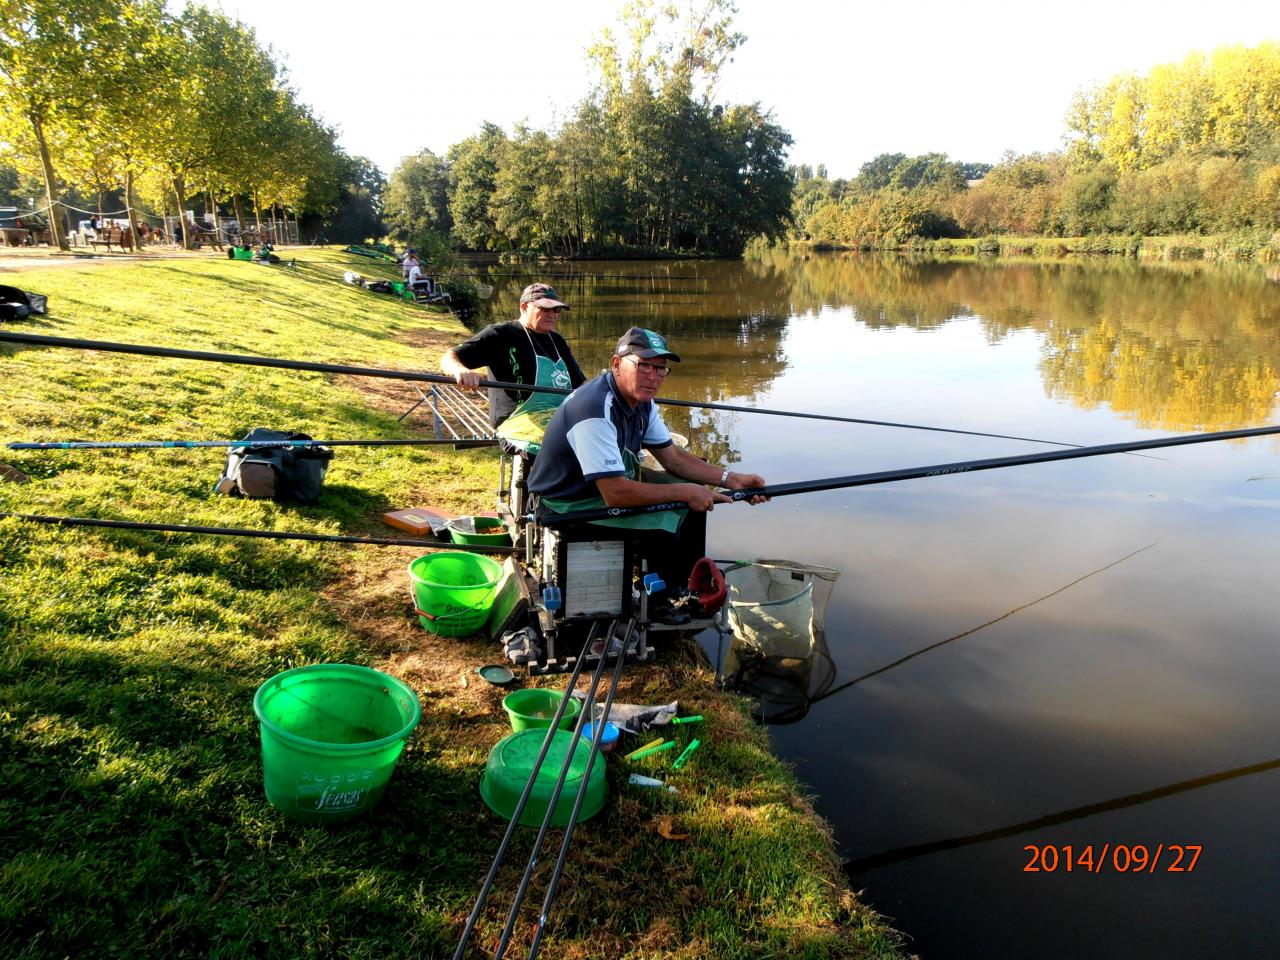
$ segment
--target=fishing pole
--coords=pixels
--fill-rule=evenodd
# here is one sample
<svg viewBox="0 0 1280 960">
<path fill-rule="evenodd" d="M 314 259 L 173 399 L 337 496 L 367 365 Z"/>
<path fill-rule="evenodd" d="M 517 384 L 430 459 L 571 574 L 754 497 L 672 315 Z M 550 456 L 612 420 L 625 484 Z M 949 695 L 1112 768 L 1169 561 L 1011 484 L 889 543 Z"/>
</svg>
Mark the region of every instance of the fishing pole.
<svg viewBox="0 0 1280 960">
<path fill-rule="evenodd" d="M 813 705 L 867 680 L 900 666 L 915 658 L 956 641 L 970 636 L 1044 601 L 1056 596 L 1094 576 L 1108 570 L 1157 545 L 1153 543 L 1133 551 L 1118 559 L 1089 572 L 1050 592 L 1018 606 L 994 618 L 960 633 L 918 649 L 878 668 L 874 669 L 821 692 L 806 700 L 805 707 L 806 712 Z"/>
<path fill-rule="evenodd" d="M 610 685 L 607 691 L 602 713 L 598 719 L 593 718 L 593 734 L 581 785 L 566 827 L 557 860 L 553 870 L 535 928 L 527 960 L 535 960 L 542 937 L 567 857 L 569 847 L 589 782 L 594 762 L 598 756 L 607 718 L 613 702 L 626 658 L 626 651 L 636 622 L 633 618 L 624 637 Z M 603 652 L 600 660 L 606 659 Z"/>
<path fill-rule="evenodd" d="M 626 281 L 635 280 L 671 280 L 692 282 L 697 281 L 704 282 L 712 278 L 707 277 L 668 275 L 629 275 L 625 274 L 565 273 L 543 272 L 536 274 L 549 280 L 560 281 L 597 280 L 605 279 Z M 505 280 L 535 275 L 535 271 L 528 270 L 511 273 L 491 274 L 463 271 L 455 271 L 454 276 L 471 276 L 480 277 L 486 280 Z"/>
<path fill-rule="evenodd" d="M 892 863 L 938 852 L 1009 837 L 1054 826 L 1104 813 L 1135 806 L 1231 780 L 1280 768 L 1280 757 L 1270 760 L 1198 777 L 1112 799 L 1071 808 L 1006 826 L 971 834 L 901 847 L 846 861 L 842 869 L 849 876 Z"/>
<path fill-rule="evenodd" d="M 1280 426 L 1266 427 L 1175 436 L 1013 456 L 956 462 L 823 479 L 788 483 L 732 491 L 722 490 L 734 502 L 741 502 L 757 496 L 778 497 L 985 470 L 1195 444 L 1280 434 Z M 539 521 L 545 526 L 553 527 L 576 522 L 586 522 L 686 508 L 688 504 L 679 500 L 650 505 L 631 507 L 608 507 L 539 516 Z"/>
<path fill-rule="evenodd" d="M 348 535 L 322 534 L 299 532 L 138 522 L 90 518 L 6 513 L 0 513 L 0 519 L 16 519 L 30 522 L 72 527 L 96 527 L 177 533 L 244 537 L 251 538 L 321 542 L 333 542 L 383 546 L 404 546 L 481 553 L 512 554 L 515 548 L 502 546 L 449 544 L 436 540 L 401 538 L 356 537 Z"/>
<path fill-rule="evenodd" d="M 592 706 L 608 659 L 608 649 L 612 642 L 617 622 L 616 618 L 606 631 L 603 649 L 592 674 L 583 709 L 576 718 L 558 777 L 550 793 L 546 809 L 527 862 L 513 899 L 494 954 L 494 960 L 502 960 L 509 944 L 547 833 L 551 826 L 564 785 L 575 758 L 582 729 Z M 571 834 L 572 822 L 580 809 L 582 800 L 589 785 L 590 770 L 595 757 L 589 754 L 588 764 L 575 799 L 573 814 L 566 828 L 566 836 Z M 635 625 L 635 619 L 631 619 L 622 646 L 618 652 L 618 661 L 614 679 L 615 683 L 625 661 L 626 646 L 630 641 Z M 591 745 L 598 750 L 599 734 L 603 732 L 603 722 L 596 722 L 596 734 Z"/>
<path fill-rule="evenodd" d="M 352 446 L 367 447 L 393 446 L 450 445 L 461 448 L 496 446 L 499 439 L 477 436 L 454 438 L 395 439 L 383 440 L 273 440 L 255 441 L 233 440 L 191 441 L 118 441 L 10 442 L 6 448 L 13 450 L 76 450 L 99 449 L 185 449 L 238 447 L 256 449 L 289 447 L 300 448 Z"/>
<path fill-rule="evenodd" d="M 549 724 L 538 755 L 533 764 L 528 778 L 510 819 L 508 826 L 467 920 L 453 956 L 453 960 L 460 960 L 494 884 L 496 877 L 553 740 L 590 649 L 602 622 L 593 621 L 583 646 L 576 660 L 563 695 Z"/>
<path fill-rule="evenodd" d="M 456 380 L 446 375 L 401 370 L 355 366 L 237 354 L 190 350 L 9 332 L 0 332 L 0 340 L 24 344 L 237 364 L 317 372 L 456 385 Z M 1073 444 L 1013 435 L 876 420 L 699 401 L 688 401 L 656 397 L 654 402 L 663 405 L 746 413 L 916 430 L 1049 444 L 1057 446 L 1079 447 Z M 477 385 L 489 388 L 526 392 L 566 395 L 572 391 L 562 388 L 481 379 Z"/>
</svg>

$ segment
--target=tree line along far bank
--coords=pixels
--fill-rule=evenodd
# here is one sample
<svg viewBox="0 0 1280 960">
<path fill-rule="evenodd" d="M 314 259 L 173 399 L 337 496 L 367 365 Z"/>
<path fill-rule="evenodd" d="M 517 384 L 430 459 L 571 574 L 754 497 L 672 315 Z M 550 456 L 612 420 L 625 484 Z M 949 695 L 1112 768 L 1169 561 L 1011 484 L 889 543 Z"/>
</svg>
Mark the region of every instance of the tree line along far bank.
<svg viewBox="0 0 1280 960">
<path fill-rule="evenodd" d="M 606 27 L 588 56 L 600 82 L 554 131 L 517 126 L 511 135 L 490 122 L 439 159 L 427 150 L 403 162 L 388 185 L 376 167 L 335 147 L 335 135 L 290 89 L 283 71 L 245 25 L 193 3 L 174 16 L 160 0 L 109 0 L 67 5 L 54 0 L 14 0 L 15 15 L 0 25 L 0 165 L 0 201 L 44 195 L 36 208 L 67 210 L 64 200 L 118 194 L 132 216 L 140 208 L 151 214 L 231 206 L 243 224 L 246 204 L 336 216 L 363 200 L 367 218 L 327 232 L 327 240 L 375 238 L 385 230 L 432 253 L 446 244 L 476 250 L 524 250 L 569 256 L 613 250 L 738 255 L 752 236 L 781 237 L 788 219 L 792 183 L 784 159 L 792 138 L 757 105 L 717 104 L 712 93 L 719 68 L 745 38 L 731 29 L 731 0 L 709 0 L 684 23 L 673 8 L 654 13 L 644 1 L 623 9 L 620 44 Z M 53 217 L 60 246 L 69 215 Z"/>
<path fill-rule="evenodd" d="M 1024 237 L 1076 237 L 1102 235 L 1242 234 L 1241 251 L 1280 256 L 1280 122 L 1280 43 L 1268 42 L 1254 47 L 1228 46 L 1155 67 L 1147 75 L 1123 74 L 1076 94 L 1067 116 L 1063 151 L 1007 155 L 994 167 L 950 162 L 944 155 L 883 154 L 863 166 L 856 178 L 829 179 L 822 168 L 793 167 L 795 182 L 790 238 L 820 245 L 873 248 L 906 245 L 913 240 L 1010 235 Z"/>
<path fill-rule="evenodd" d="M 1120 236 L 1226 233 L 1243 237 L 1240 250 L 1280 252 L 1280 71 L 1280 45 L 1230 46 L 1153 68 L 1147 75 L 1123 74 L 1078 93 L 1067 115 L 1063 151 L 1006 156 L 995 164 L 954 162 L 943 154 L 880 154 L 850 179 L 830 179 L 824 167 L 786 166 L 791 137 L 760 104 L 724 104 L 714 97 L 720 70 L 746 38 L 732 28 L 732 0 L 706 0 L 685 12 L 639 0 L 624 7 L 615 35 L 606 27 L 587 54 L 593 86 L 554 128 L 489 123 L 439 155 L 427 149 L 405 158 L 387 180 L 370 161 L 341 152 L 334 134 L 289 88 L 285 74 L 245 25 L 196 5 L 170 16 L 161 0 L 99 0 L 84 6 L 46 0 L 15 0 L 19 15 L 0 25 L 0 203 L 43 193 L 46 207 L 115 190 L 130 211 L 232 208 L 243 225 L 246 209 L 289 208 L 332 241 L 354 241 L 388 234 L 438 259 L 447 248 L 563 256 L 626 254 L 739 255 L 748 244 L 794 242 L 843 247 L 892 247 L 948 238 Z M 74 30 L 53 29 L 79 17 Z"/>
<path fill-rule="evenodd" d="M 66 229 L 91 212 L 101 212 L 104 199 L 123 204 L 136 235 L 140 219 L 226 204 L 244 226 L 249 204 L 256 216 L 272 208 L 331 219 L 361 194 L 380 189 L 375 168 L 362 158 L 349 156 L 336 145 L 336 134 L 291 90 L 284 70 L 244 24 L 192 2 L 180 14 L 169 13 L 163 0 L 95 0 L 91 3 L 67 3 L 62 0 L 13 0 L 0 25 L 0 203 L 36 209 L 37 219 L 50 224 L 53 244 L 67 248 Z M 191 246 L 191 231 L 183 231 L 184 244 Z"/>
</svg>

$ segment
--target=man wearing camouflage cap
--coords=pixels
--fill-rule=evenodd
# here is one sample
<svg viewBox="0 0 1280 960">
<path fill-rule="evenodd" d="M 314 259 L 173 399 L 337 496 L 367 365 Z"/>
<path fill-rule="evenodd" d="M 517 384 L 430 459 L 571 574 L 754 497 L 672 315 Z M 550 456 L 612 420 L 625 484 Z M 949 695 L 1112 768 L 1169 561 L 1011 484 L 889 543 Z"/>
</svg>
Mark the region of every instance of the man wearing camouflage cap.
<svg viewBox="0 0 1280 960">
<path fill-rule="evenodd" d="M 466 390 L 477 390 L 482 377 L 476 370 L 487 367 L 492 380 L 569 389 L 579 387 L 586 380 L 565 339 L 555 330 L 560 312 L 570 308 L 559 299 L 554 287 L 541 283 L 533 283 L 524 288 L 520 298 L 520 314 L 516 320 L 489 325 L 464 342 L 446 352 L 441 359 L 439 368 Z M 490 424 L 496 426 L 508 418 L 519 404 L 539 396 L 560 399 L 555 395 L 489 388 Z"/>
</svg>

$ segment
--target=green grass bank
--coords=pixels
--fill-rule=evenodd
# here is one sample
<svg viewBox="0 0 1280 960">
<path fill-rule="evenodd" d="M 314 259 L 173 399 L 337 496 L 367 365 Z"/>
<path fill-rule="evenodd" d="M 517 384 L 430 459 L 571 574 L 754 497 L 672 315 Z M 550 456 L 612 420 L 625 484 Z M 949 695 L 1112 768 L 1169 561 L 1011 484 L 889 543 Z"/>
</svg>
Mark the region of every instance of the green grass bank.
<svg viewBox="0 0 1280 960">
<path fill-rule="evenodd" d="M 405 567 L 420 551 L 113 530 L 65 529 L 6 519 L 0 527 L 0 956 L 17 960 L 61 957 L 449 957 L 505 826 L 483 807 L 476 788 L 488 751 L 508 730 L 498 691 L 475 679 L 474 668 L 499 654 L 489 642 L 432 638 L 413 619 Z M 681 703 L 706 717 L 698 758 L 678 776 L 679 795 L 631 790 L 614 762 L 606 811 L 578 829 L 541 955 L 559 958 L 835 958 L 899 956 L 895 935 L 856 899 L 842 878 L 829 834 L 736 698 L 716 693 L 697 649 L 676 644 L 652 667 L 628 671 L 620 700 Z M 393 267 L 330 250 L 299 248 L 297 270 L 230 261 L 217 254 L 0 272 L 0 282 L 49 295 L 50 315 L 4 326 L 32 333 L 432 371 L 441 348 L 465 334 L 454 318 L 344 284 L 343 269 L 390 276 Z M 409 386 L 299 372 L 0 345 L 6 403 L 0 413 L 0 440 L 227 439 L 259 426 L 303 431 L 321 439 L 406 437 L 423 431 L 395 418 L 417 398 Z M 491 451 L 442 448 L 339 448 L 318 506 L 298 507 L 212 495 L 223 450 L 0 452 L 28 481 L 0 480 L 0 511 L 330 533 L 389 533 L 377 518 L 388 508 L 428 503 L 464 511 L 490 509 L 497 456 Z M 363 820 L 328 829 L 297 825 L 265 801 L 253 693 L 264 680 L 286 668 L 325 661 L 364 663 L 400 676 L 418 692 L 424 712 L 379 809 Z M 521 831 L 474 939 L 472 956 L 491 952 L 534 833 Z M 515 941 L 525 945 L 554 857 L 544 853 Z"/>
</svg>

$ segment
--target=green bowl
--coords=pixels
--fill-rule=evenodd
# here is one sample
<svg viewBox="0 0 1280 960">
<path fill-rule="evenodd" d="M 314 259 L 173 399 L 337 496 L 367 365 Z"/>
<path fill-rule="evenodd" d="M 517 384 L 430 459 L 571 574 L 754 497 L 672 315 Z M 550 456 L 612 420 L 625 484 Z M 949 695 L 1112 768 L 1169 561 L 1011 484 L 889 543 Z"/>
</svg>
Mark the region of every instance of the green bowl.
<svg viewBox="0 0 1280 960">
<path fill-rule="evenodd" d="M 510 546 L 512 541 L 502 521 L 494 517 L 477 516 L 475 517 L 461 517 L 447 525 L 453 543 L 466 545 Z M 459 527 L 461 521 L 471 521 L 474 525 L 474 532 Z"/>
<path fill-rule="evenodd" d="M 576 797 L 583 784 L 590 748 L 589 743 L 574 738 L 571 731 L 556 730 L 519 821 L 523 826 L 539 826 L 546 815 L 554 788 L 569 749 L 575 751 L 551 821 L 551 826 L 564 827 L 568 825 Z M 523 792 L 546 735 L 545 730 L 530 729 L 509 734 L 494 747 L 489 756 L 480 786 L 481 797 L 490 809 L 509 821 Z M 593 816 L 603 808 L 607 792 L 604 757 L 596 756 L 576 822 L 581 822 Z"/>
<path fill-rule="evenodd" d="M 490 664 L 476 668 L 476 672 L 485 680 L 491 684 L 498 686 L 504 686 L 513 682 L 515 678 L 513 672 L 504 665 Z"/>
<path fill-rule="evenodd" d="M 514 691 L 503 698 L 502 704 L 509 717 L 513 730 L 517 732 L 548 728 L 564 694 L 560 691 L 536 688 L 530 688 Z M 581 701 L 570 698 L 559 725 L 563 729 L 571 728 L 581 708 Z"/>
</svg>

